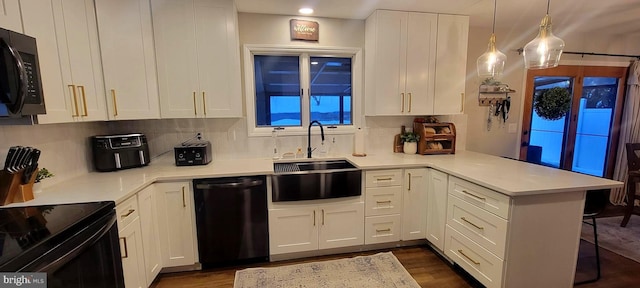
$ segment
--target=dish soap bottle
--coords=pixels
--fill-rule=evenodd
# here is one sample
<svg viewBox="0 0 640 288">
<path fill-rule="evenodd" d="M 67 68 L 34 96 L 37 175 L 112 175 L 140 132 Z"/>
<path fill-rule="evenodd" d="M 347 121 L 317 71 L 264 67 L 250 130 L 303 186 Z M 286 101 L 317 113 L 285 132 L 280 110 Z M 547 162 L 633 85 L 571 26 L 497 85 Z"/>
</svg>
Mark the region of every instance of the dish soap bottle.
<svg viewBox="0 0 640 288">
<path fill-rule="evenodd" d="M 304 153 L 302 152 L 302 148 L 298 147 L 297 150 L 295 157 L 296 158 L 304 158 Z"/>
</svg>

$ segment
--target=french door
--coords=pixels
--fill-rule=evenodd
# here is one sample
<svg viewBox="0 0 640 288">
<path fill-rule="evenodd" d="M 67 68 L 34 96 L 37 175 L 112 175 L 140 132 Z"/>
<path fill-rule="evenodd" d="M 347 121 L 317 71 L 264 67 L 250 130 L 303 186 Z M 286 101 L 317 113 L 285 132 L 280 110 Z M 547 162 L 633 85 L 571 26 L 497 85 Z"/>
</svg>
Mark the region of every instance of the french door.
<svg viewBox="0 0 640 288">
<path fill-rule="evenodd" d="M 521 160 L 596 176 L 610 178 L 613 173 L 622 109 L 627 68 L 621 67 L 574 66 L 559 66 L 555 68 L 528 71 L 525 95 L 520 155 Z M 571 96 L 570 108 L 564 116 L 556 120 L 550 120 L 540 117 L 533 107 L 535 97 L 554 87 L 566 88 Z"/>
</svg>

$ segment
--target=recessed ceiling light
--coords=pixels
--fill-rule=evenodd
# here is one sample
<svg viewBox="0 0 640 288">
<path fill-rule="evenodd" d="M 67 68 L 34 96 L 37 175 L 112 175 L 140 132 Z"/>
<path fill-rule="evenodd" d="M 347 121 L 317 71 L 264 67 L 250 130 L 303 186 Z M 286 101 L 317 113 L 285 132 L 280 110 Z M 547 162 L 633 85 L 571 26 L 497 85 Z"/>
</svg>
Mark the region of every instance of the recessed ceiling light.
<svg viewBox="0 0 640 288">
<path fill-rule="evenodd" d="M 304 15 L 309 15 L 313 13 L 315 11 L 311 8 L 301 8 L 297 11 L 300 11 L 298 12 Z"/>
<path fill-rule="evenodd" d="M 314 61 L 309 64 L 313 65 L 317 65 L 319 63 L 316 61 Z"/>
</svg>

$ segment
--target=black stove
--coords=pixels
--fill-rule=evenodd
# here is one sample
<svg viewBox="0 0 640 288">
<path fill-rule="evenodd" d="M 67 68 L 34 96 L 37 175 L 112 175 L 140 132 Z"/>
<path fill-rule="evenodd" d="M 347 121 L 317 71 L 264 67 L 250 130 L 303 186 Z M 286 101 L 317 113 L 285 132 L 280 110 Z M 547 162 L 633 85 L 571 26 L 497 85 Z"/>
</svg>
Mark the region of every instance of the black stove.
<svg viewBox="0 0 640 288">
<path fill-rule="evenodd" d="M 122 274 L 114 202 L 92 202 L 86 203 L 6 208 L 0 208 L 0 272 L 47 272 L 48 287 L 123 287 Z M 90 276 L 91 280 L 83 280 L 83 274 Z M 100 282 L 99 286 L 92 285 Z"/>
</svg>

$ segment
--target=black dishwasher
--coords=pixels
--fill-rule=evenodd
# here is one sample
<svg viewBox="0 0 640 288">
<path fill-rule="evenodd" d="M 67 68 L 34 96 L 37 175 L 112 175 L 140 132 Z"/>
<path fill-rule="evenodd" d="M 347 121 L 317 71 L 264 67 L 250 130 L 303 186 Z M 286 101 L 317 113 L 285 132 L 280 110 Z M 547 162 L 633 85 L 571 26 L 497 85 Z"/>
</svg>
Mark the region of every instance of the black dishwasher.
<svg viewBox="0 0 640 288">
<path fill-rule="evenodd" d="M 235 177 L 204 179 L 194 179 L 194 191 L 199 258 L 203 268 L 216 267 L 240 263 L 251 262 L 268 261 L 269 253 L 268 230 L 267 191 L 266 176 L 252 176 L 250 177 Z"/>
</svg>

